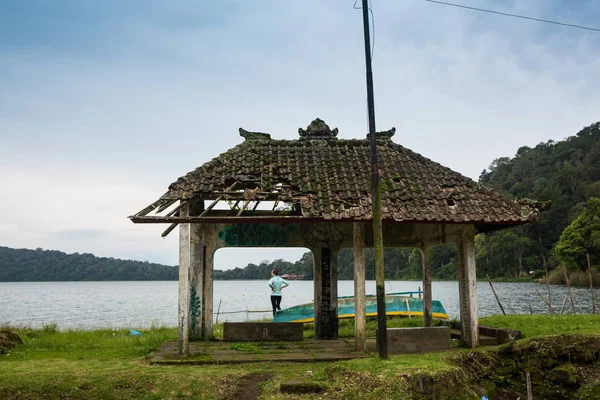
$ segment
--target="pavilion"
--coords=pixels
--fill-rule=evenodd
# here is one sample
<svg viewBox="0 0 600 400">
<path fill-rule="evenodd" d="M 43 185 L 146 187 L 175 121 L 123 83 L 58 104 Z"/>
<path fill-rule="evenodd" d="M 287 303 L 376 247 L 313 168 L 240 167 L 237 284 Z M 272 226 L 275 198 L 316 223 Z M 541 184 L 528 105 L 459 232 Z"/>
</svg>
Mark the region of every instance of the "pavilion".
<svg viewBox="0 0 600 400">
<path fill-rule="evenodd" d="M 179 225 L 179 353 L 188 356 L 190 335 L 206 339 L 212 337 L 213 321 L 213 255 L 217 249 L 228 247 L 305 247 L 311 250 L 314 258 L 315 339 L 336 339 L 338 335 L 337 302 L 337 256 L 340 249 L 354 247 L 355 312 L 356 349 L 364 349 L 366 345 L 364 247 L 372 247 L 370 150 L 368 136 L 362 139 L 337 139 L 338 128 L 332 130 L 318 118 L 305 129 L 299 129 L 298 140 L 273 140 L 269 134 L 240 130 L 243 142 L 175 181 L 161 198 L 129 218 L 135 223 L 169 223 L 163 237 Z M 478 322 L 474 238 L 477 233 L 538 221 L 546 204 L 527 199 L 510 199 L 392 141 L 395 128 L 376 134 L 380 176 L 384 246 L 419 248 L 423 255 L 424 326 L 431 326 L 431 251 L 433 247 L 453 243 L 457 247 L 461 329 L 463 338 L 470 347 L 478 347 Z"/>
</svg>

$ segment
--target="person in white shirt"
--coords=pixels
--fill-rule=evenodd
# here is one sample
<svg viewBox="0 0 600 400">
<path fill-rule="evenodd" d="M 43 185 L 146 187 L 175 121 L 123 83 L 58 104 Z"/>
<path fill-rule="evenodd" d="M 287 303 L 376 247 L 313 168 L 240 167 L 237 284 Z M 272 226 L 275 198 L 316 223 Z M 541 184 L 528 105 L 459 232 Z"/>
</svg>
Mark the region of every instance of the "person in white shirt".
<svg viewBox="0 0 600 400">
<path fill-rule="evenodd" d="M 271 301 L 273 309 L 273 315 L 275 315 L 277 310 L 281 310 L 280 303 L 281 305 L 282 295 L 281 290 L 290 284 L 285 280 L 279 276 L 279 272 L 276 268 L 271 271 L 272 278 L 269 281 L 269 286 L 272 290 L 271 297 Z"/>
</svg>

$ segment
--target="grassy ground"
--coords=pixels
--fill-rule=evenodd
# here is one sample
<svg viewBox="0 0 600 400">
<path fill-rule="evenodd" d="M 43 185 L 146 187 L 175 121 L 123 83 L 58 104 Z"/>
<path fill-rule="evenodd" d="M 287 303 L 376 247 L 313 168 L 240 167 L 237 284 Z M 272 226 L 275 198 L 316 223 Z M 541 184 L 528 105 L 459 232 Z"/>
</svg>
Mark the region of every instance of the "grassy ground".
<svg viewBox="0 0 600 400">
<path fill-rule="evenodd" d="M 332 363 L 265 363 L 218 366 L 150 366 L 145 357 L 165 340 L 176 340 L 177 329 L 159 327 L 143 330 L 143 336 L 129 336 L 128 330 L 59 331 L 53 325 L 37 330 L 22 328 L 0 327 L 0 330 L 10 330 L 20 335 L 25 344 L 13 349 L 0 350 L 0 399 L 63 399 L 152 399 L 185 398 L 218 399 L 235 398 L 240 382 L 251 373 L 270 374 L 270 380 L 261 384 L 262 398 L 273 399 L 287 398 L 278 392 L 282 380 L 303 378 L 326 382 L 327 392 L 320 398 L 371 398 L 375 399 L 396 398 L 403 393 L 410 398 L 409 392 L 417 385 L 422 384 L 425 375 L 434 380 L 440 378 L 451 392 L 453 384 L 459 385 L 465 376 L 460 366 L 450 360 L 451 356 L 469 351 L 458 349 L 448 352 L 394 356 L 387 360 L 372 358 Z M 587 315 L 568 316 L 524 315 L 502 317 L 481 318 L 481 324 L 518 329 L 528 338 L 557 333 L 600 333 L 600 317 Z M 422 319 L 390 319 L 388 326 L 420 326 Z M 350 335 L 353 329 L 350 321 L 340 321 L 340 335 Z M 369 333 L 374 336 L 374 322 L 369 322 Z"/>
</svg>

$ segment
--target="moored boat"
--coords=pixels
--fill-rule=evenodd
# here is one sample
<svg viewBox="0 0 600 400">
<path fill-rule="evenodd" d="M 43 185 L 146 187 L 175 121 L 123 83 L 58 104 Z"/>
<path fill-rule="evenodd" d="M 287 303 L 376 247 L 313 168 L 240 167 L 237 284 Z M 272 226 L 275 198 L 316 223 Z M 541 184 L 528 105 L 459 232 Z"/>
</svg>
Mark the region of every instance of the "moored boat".
<svg viewBox="0 0 600 400">
<path fill-rule="evenodd" d="M 385 298 L 386 302 L 386 315 L 391 316 L 423 316 L 423 299 L 414 296 L 423 292 L 397 292 L 386 294 Z M 313 303 L 306 303 L 278 311 L 273 318 L 273 322 L 314 322 L 314 307 Z M 346 296 L 344 297 L 338 297 L 338 319 L 351 318 L 355 317 L 354 302 L 354 296 Z M 366 317 L 377 316 L 377 302 L 376 295 L 367 295 L 365 299 L 366 303 Z M 432 318 L 448 319 L 448 316 L 441 302 L 437 300 L 432 300 Z"/>
</svg>

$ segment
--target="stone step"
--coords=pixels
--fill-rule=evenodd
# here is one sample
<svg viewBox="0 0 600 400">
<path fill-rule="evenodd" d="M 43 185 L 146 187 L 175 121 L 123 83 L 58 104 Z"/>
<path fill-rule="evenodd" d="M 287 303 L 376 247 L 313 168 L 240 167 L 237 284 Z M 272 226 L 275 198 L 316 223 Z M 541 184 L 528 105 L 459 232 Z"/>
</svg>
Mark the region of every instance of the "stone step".
<svg viewBox="0 0 600 400">
<path fill-rule="evenodd" d="M 479 345 L 482 346 L 490 346 L 497 345 L 498 343 L 497 339 L 495 337 L 479 334 Z M 451 338 L 456 339 L 461 339 L 462 335 L 462 333 L 460 329 L 451 329 Z"/>
</svg>

